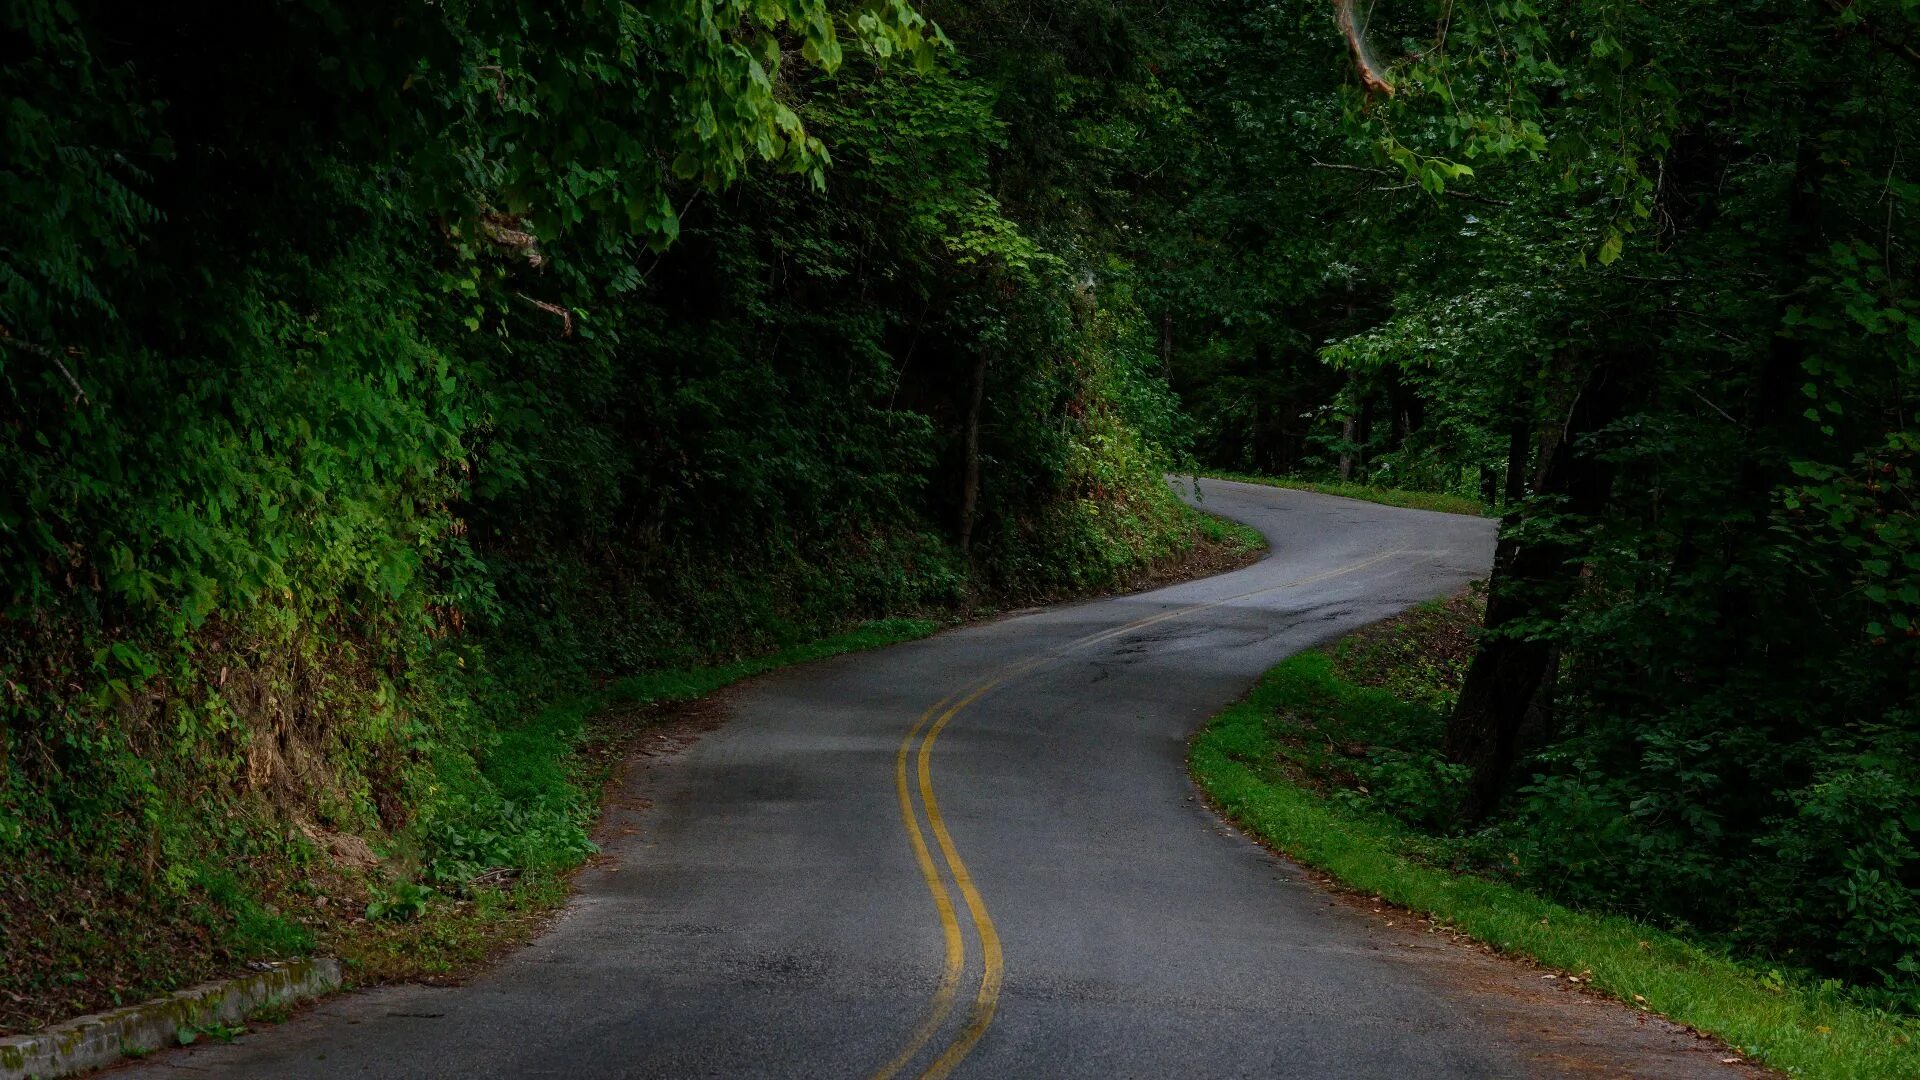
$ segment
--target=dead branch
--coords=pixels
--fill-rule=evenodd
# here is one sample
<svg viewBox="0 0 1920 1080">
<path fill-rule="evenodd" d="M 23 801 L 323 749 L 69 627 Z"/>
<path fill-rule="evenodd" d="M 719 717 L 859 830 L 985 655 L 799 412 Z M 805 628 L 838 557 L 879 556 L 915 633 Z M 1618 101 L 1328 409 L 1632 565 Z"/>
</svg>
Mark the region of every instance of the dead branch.
<svg viewBox="0 0 1920 1080">
<path fill-rule="evenodd" d="M 516 296 L 542 310 L 562 318 L 562 337 L 571 337 L 573 332 L 573 320 L 570 310 L 560 305 L 534 298 L 516 291 Z"/>
<path fill-rule="evenodd" d="M 0 326 L 0 345 L 51 361 L 74 392 L 73 404 L 91 404 L 90 399 L 64 362 L 59 352 L 49 348 L 15 338 L 7 328 Z M 68 355 L 79 356 L 79 352 L 69 349 Z"/>
<path fill-rule="evenodd" d="M 1364 37 L 1364 29 L 1354 8 L 1354 0 L 1334 0 L 1336 22 L 1347 43 L 1364 86 L 1370 95 L 1375 90 L 1392 97 L 1396 90 L 1386 79 L 1383 72 L 1373 57 Z"/>
<path fill-rule="evenodd" d="M 476 69 L 481 73 L 491 75 L 495 81 L 495 95 L 497 104 L 504 105 L 506 101 L 506 78 L 502 68 L 498 65 L 482 65 Z"/>
<path fill-rule="evenodd" d="M 544 265 L 545 257 L 537 245 L 537 237 L 522 227 L 522 222 L 518 218 L 498 213 L 489 213 L 482 216 L 479 221 L 480 229 L 485 238 L 498 245 L 523 253 L 532 267 L 538 268 Z"/>
</svg>

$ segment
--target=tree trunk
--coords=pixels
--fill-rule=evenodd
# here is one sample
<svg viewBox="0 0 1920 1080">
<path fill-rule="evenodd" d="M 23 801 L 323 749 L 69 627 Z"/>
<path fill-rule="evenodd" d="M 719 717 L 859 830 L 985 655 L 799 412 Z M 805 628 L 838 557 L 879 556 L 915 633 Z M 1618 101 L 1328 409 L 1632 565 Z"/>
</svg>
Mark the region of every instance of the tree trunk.
<svg viewBox="0 0 1920 1080">
<path fill-rule="evenodd" d="M 1526 488 L 1526 472 L 1530 447 L 1531 430 L 1526 420 L 1515 420 L 1510 427 L 1507 470 L 1506 469 L 1503 505 L 1508 508 L 1514 507 L 1524 497 Z"/>
<path fill-rule="evenodd" d="M 1444 737 L 1447 760 L 1471 770 L 1461 814 L 1469 822 L 1483 819 L 1497 807 L 1520 749 L 1529 734 L 1543 734 L 1549 726 L 1552 688 L 1558 665 L 1557 649 L 1550 641 L 1513 635 L 1509 628 L 1521 621 L 1557 616 L 1577 586 L 1579 547 L 1569 542 L 1521 543 L 1510 526 L 1498 542 L 1484 626 L 1487 632 L 1471 664 Z M 1591 370 L 1567 416 L 1566 427 L 1547 442 L 1536 487 L 1537 493 L 1565 498 L 1552 512 L 1593 519 L 1606 507 L 1613 470 L 1581 447 L 1582 437 L 1602 429 L 1619 416 L 1626 400 L 1620 372 L 1603 363 Z M 1509 517 L 1509 526 L 1517 522 L 1518 511 Z"/>
<path fill-rule="evenodd" d="M 970 555 L 978 501 L 980 481 L 979 437 L 985 377 L 988 361 L 984 352 L 977 360 L 971 375 L 969 404 L 965 428 L 964 461 L 960 530 L 960 546 L 963 557 Z"/>
</svg>

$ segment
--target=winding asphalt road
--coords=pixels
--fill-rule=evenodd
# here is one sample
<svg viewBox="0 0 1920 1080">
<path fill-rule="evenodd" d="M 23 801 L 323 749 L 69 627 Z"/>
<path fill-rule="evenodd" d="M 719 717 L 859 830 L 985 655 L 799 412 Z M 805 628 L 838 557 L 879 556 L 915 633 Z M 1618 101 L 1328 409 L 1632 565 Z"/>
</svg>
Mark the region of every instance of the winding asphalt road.
<svg viewBox="0 0 1920 1080">
<path fill-rule="evenodd" d="M 464 988 L 398 987 L 342 996 L 255 1036 L 155 1057 L 115 1075 L 149 1077 L 666 1077 L 721 1076 L 1211 1077 L 1726 1076 L 1710 1048 L 1646 1016 L 1541 985 L 1541 975 L 1340 899 L 1218 822 L 1196 798 L 1183 762 L 1187 735 L 1283 657 L 1485 575 L 1493 549 L 1494 523 L 1254 486 L 1203 481 L 1203 506 L 1261 528 L 1273 546 L 1265 560 L 1236 572 L 1138 595 L 1053 607 L 762 677 L 730 696 L 727 722 L 683 752 L 636 769 L 630 796 L 609 823 L 606 863 L 583 873 L 579 895 L 547 934 Z"/>
</svg>

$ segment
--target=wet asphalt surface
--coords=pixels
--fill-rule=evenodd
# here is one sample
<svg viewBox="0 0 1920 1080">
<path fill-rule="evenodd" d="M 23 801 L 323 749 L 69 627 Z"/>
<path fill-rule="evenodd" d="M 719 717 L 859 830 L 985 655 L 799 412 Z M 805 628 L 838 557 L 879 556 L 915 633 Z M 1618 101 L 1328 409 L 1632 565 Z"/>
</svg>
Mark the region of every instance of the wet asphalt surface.
<svg viewBox="0 0 1920 1080">
<path fill-rule="evenodd" d="M 977 1077 L 1355 1077 L 1724 1076 L 1713 1050 L 1663 1024 L 1575 993 L 1539 989 L 1539 974 L 1369 913 L 1227 828 L 1197 799 L 1184 763 L 1187 736 L 1282 658 L 1486 575 L 1495 523 L 1261 487 L 1203 480 L 1203 507 L 1261 528 L 1273 548 L 1263 561 L 1232 573 L 1130 596 L 1046 608 L 956 629 L 923 641 L 794 668 L 753 680 L 726 697 L 726 721 L 681 752 L 638 765 L 604 832 L 605 860 L 582 874 L 578 895 L 545 936 L 463 987 L 392 987 L 340 996 L 239 1040 L 162 1054 L 114 1072 L 114 1077 L 871 1077 L 927 1036 L 896 1074 Z M 933 704 L 999 679 L 942 726 L 927 765 L 942 822 L 985 916 L 971 911 L 918 788 L 918 741 L 907 744 L 907 800 L 938 885 L 930 887 L 903 816 L 898 772 L 903 739 Z M 963 961 L 951 981 L 952 1011 L 938 1012 L 950 931 L 934 898 L 945 894 Z M 1002 954 L 985 993 L 984 924 Z"/>
</svg>

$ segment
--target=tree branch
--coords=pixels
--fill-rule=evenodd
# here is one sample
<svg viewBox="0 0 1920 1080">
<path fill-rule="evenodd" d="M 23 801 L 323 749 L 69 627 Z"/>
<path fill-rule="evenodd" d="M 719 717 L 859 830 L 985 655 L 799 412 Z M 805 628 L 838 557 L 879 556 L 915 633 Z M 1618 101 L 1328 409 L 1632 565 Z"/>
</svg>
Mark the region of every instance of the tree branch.
<svg viewBox="0 0 1920 1080">
<path fill-rule="evenodd" d="M 1403 174 L 1380 168 L 1321 162 L 1317 160 L 1310 160 L 1311 167 L 1323 169 L 1356 172 L 1388 179 L 1405 178 Z M 1511 201 L 1498 199 L 1474 192 L 1445 187 L 1441 193 L 1451 197 L 1499 207 L 1507 207 L 1512 205 Z M 1387 191 L 1402 190 L 1403 186 L 1372 188 L 1376 191 Z"/>
<path fill-rule="evenodd" d="M 1364 30 L 1354 9 L 1354 0 L 1334 0 L 1336 22 L 1348 46 L 1363 84 L 1369 94 L 1377 90 L 1391 97 L 1396 90 L 1386 79 L 1365 41 Z"/>
<path fill-rule="evenodd" d="M 550 314 L 557 316 L 562 320 L 562 338 L 571 337 L 573 333 L 573 318 L 570 310 L 560 305 L 534 298 L 522 292 L 515 291 L 515 296 Z"/>
<path fill-rule="evenodd" d="M 65 364 L 60 354 L 54 350 L 43 346 L 17 339 L 4 327 L 0 327 L 0 345 L 51 361 L 74 392 L 73 403 L 91 404 L 90 398 Z"/>
</svg>

